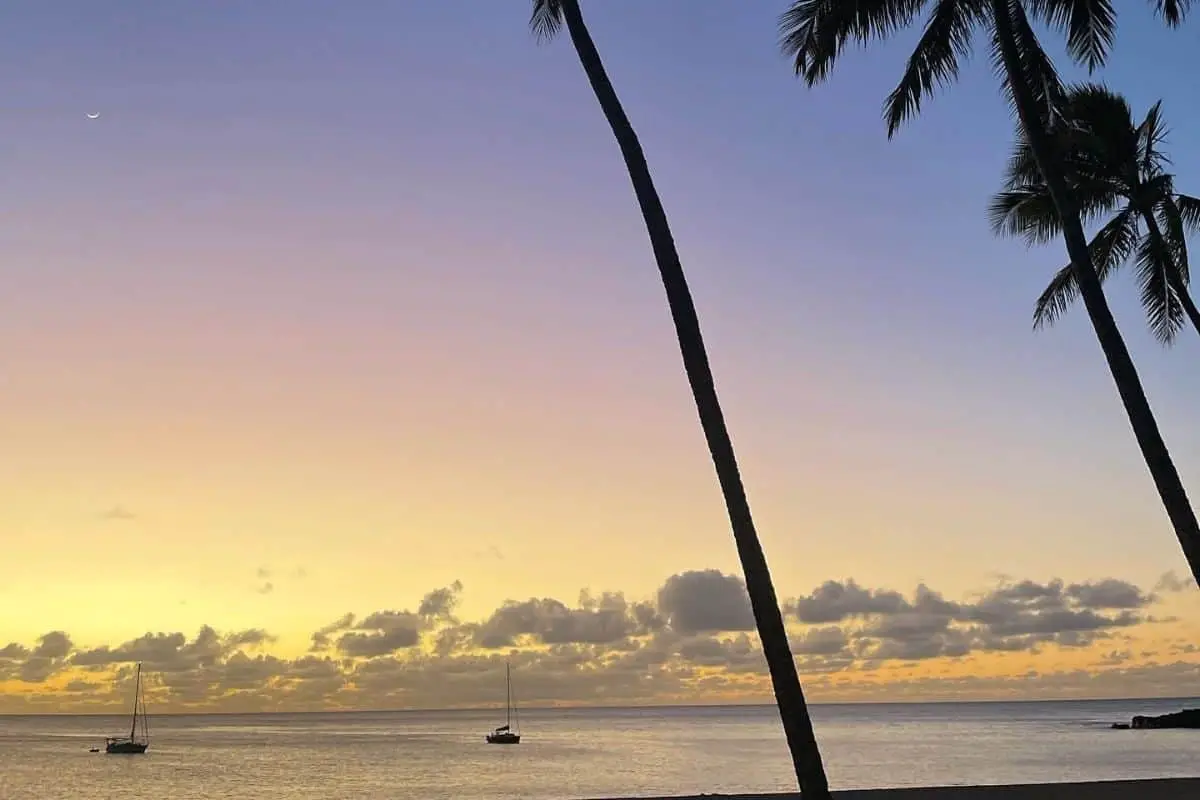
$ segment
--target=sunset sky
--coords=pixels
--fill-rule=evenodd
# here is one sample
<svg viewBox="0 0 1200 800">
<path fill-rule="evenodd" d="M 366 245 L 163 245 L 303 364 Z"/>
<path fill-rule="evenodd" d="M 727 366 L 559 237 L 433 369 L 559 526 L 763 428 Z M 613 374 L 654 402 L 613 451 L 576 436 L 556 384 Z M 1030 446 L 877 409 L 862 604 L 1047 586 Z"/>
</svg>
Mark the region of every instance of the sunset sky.
<svg viewBox="0 0 1200 800">
<path fill-rule="evenodd" d="M 93 709 L 124 700 L 111 678 L 136 656 L 147 661 L 160 708 L 424 707 L 490 702 L 503 658 L 512 658 L 529 702 L 698 702 L 764 699 L 765 682 L 736 578 L 738 563 L 640 217 L 616 148 L 567 40 L 536 44 L 524 0 L 331 4 L 307 0 L 215 4 L 144 0 L 108 5 L 66 0 L 11 8 L 0 35 L 0 711 Z M 806 90 L 774 44 L 781 1 L 608 0 L 583 3 L 594 36 L 646 150 L 685 262 L 764 545 L 816 699 L 1200 694 L 1200 602 L 1081 308 L 1050 331 L 1031 331 L 1032 303 L 1065 253 L 992 238 L 984 211 L 1007 157 L 1012 127 L 984 53 L 890 143 L 880 113 L 913 38 L 847 55 L 827 86 Z M 1200 30 L 1160 31 L 1142 4 L 1129 4 L 1105 80 L 1128 94 L 1137 114 L 1162 97 L 1180 190 L 1200 192 L 1200 113 L 1190 76 Z M 1168 351 L 1149 337 L 1128 274 L 1109 293 L 1180 471 L 1200 503 L 1200 340 L 1188 329 Z"/>
</svg>

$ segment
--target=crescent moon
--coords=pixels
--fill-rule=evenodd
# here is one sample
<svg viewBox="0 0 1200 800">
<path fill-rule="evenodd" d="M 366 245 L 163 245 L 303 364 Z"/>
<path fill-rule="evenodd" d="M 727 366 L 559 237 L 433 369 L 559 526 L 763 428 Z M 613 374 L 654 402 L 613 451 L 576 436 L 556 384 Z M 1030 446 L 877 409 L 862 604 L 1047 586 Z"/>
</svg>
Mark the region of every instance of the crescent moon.
<svg viewBox="0 0 1200 800">
<path fill-rule="evenodd" d="M 86 115 L 88 119 L 97 119 L 100 117 L 100 113 L 96 112 L 98 113 L 87 113 Z"/>
</svg>

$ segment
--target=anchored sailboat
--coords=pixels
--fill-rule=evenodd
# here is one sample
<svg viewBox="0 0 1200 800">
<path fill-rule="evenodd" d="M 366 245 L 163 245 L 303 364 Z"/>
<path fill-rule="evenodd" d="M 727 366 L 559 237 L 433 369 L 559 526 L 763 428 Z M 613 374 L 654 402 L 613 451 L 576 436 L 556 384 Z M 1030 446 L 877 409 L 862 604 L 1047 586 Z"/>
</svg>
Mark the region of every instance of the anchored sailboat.
<svg viewBox="0 0 1200 800">
<path fill-rule="evenodd" d="M 128 737 L 110 737 L 105 740 L 105 752 L 109 754 L 138 754 L 145 753 L 149 744 L 148 718 L 146 713 L 140 678 L 142 664 L 138 662 L 135 683 L 135 690 L 130 733 Z M 138 736 L 138 728 L 139 716 L 141 720 L 141 737 Z"/>
<path fill-rule="evenodd" d="M 519 744 L 521 737 L 519 731 L 519 721 L 515 719 L 515 709 L 512 699 L 510 665 L 506 663 L 506 723 L 502 726 L 498 727 L 486 736 L 487 743 L 496 744 Z M 516 722 L 516 731 L 512 730 L 514 722 Z"/>
</svg>

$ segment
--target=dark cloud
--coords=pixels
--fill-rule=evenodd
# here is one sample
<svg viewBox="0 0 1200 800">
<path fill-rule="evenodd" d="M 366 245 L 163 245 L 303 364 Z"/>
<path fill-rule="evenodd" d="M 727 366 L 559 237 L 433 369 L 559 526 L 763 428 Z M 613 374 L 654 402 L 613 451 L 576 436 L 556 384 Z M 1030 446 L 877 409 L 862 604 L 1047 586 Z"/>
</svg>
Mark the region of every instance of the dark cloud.
<svg viewBox="0 0 1200 800">
<path fill-rule="evenodd" d="M 959 658 L 974 652 L 1036 652 L 1040 646 L 1084 647 L 1110 636 L 1110 631 L 1151 621 L 1142 611 L 1156 599 L 1129 582 L 1112 579 L 1066 585 L 1061 579 L 1042 583 L 1030 580 L 1006 581 L 971 602 L 955 602 L 922 584 L 916 588 L 910 598 L 892 589 L 865 589 L 853 581 L 827 581 L 808 595 L 785 604 L 786 610 L 802 623 L 843 622 L 848 651 L 857 658 L 874 661 Z"/>
<path fill-rule="evenodd" d="M 446 619 L 451 618 L 454 610 L 458 604 L 463 587 L 462 582 L 456 580 L 450 586 L 436 589 L 426 594 L 419 605 L 418 612 L 419 616 L 437 619 Z"/>
<path fill-rule="evenodd" d="M 533 598 L 520 602 L 510 601 L 496 610 L 482 623 L 471 628 L 473 644 L 488 649 L 511 647 L 523 636 L 543 644 L 611 644 L 633 636 L 645 635 L 662 624 L 652 605 L 644 603 L 629 603 L 621 593 L 605 593 L 597 599 L 584 592 L 580 607 L 572 608 L 558 600 L 547 598 Z"/>
<path fill-rule="evenodd" d="M 274 640 L 263 630 L 254 629 L 222 635 L 210 626 L 203 626 L 191 641 L 182 632 L 164 633 L 149 633 L 113 648 L 105 646 L 75 652 L 70 661 L 75 666 L 94 667 L 143 662 L 147 670 L 159 673 L 181 673 L 211 666 L 244 647 L 262 646 Z"/>
<path fill-rule="evenodd" d="M 756 628 L 744 582 L 741 578 L 711 569 L 685 572 L 670 576 L 657 593 L 658 609 L 673 629 L 686 633 L 732 631 L 748 631 Z"/>
<path fill-rule="evenodd" d="M 52 631 L 40 637 L 38 644 L 32 653 L 33 657 L 40 657 L 52 659 L 61 659 L 66 657 L 72 649 L 72 643 L 70 637 L 63 631 Z"/>
<path fill-rule="evenodd" d="M 460 621 L 455 615 L 464 586 L 458 581 L 425 594 L 414 610 L 379 610 L 360 617 L 351 612 L 312 633 L 309 654 L 287 659 L 271 651 L 276 638 L 263 629 L 222 631 L 205 625 L 191 638 L 181 632 L 152 632 L 117 645 L 78 649 L 64 631 L 50 631 L 31 644 L 13 643 L 0 647 L 0 679 L 39 685 L 36 693 L 0 696 L 0 709 L 37 709 L 45 696 L 84 710 L 105 710 L 125 702 L 135 662 L 144 662 L 152 704 L 166 708 L 250 711 L 491 704 L 503 695 L 503 664 L 512 663 L 518 691 L 529 702 L 686 702 L 700 697 L 762 697 L 770 688 L 743 581 L 736 576 L 705 569 L 668 577 L 650 601 L 630 601 L 623 593 L 582 591 L 574 605 L 550 597 L 506 602 L 481 621 Z M 1192 669 L 1200 671 L 1200 650 L 1186 637 L 1166 641 L 1158 651 L 1142 650 L 1125 632 L 1139 625 L 1160 624 L 1146 613 L 1156 597 L 1131 583 L 1113 579 L 1077 583 L 1005 579 L 987 591 L 958 602 L 923 584 L 908 593 L 863 586 L 851 580 L 826 582 L 786 606 L 796 664 L 822 697 L 856 696 L 896 684 L 899 697 L 923 683 L 905 682 L 915 663 L 941 658 L 940 671 L 983 652 L 1039 654 L 1045 648 L 1084 648 L 1104 641 L 1092 654 L 1093 672 L 1122 685 L 1157 685 L 1163 674 L 1186 675 L 1183 659 L 1197 659 Z M 1182 659 L 1174 666 L 1137 673 L 1138 664 L 1154 659 L 1157 651 Z"/>
<path fill-rule="evenodd" d="M 337 649 L 348 657 L 374 657 L 390 654 L 400 650 L 416 646 L 420 641 L 420 633 L 422 629 L 422 621 L 419 615 L 406 611 L 380 611 L 369 615 L 361 620 L 352 630 L 341 635 L 337 641 Z"/>
<path fill-rule="evenodd" d="M 1095 583 L 1073 584 L 1067 587 L 1065 591 L 1066 596 L 1076 601 L 1083 607 L 1093 609 L 1140 609 L 1151 603 L 1154 598 L 1143 593 L 1141 589 L 1131 583 L 1114 579 L 1106 579 Z"/>
<path fill-rule="evenodd" d="M 898 612 L 906 606 L 906 601 L 899 593 L 887 590 L 875 591 L 864 589 L 852 580 L 845 581 L 827 581 L 807 596 L 793 600 L 785 607 L 801 622 L 812 624 L 830 623 L 875 614 L 889 614 Z"/>
<path fill-rule="evenodd" d="M 1189 577 L 1180 577 L 1175 571 L 1168 571 L 1162 575 L 1156 583 L 1154 587 L 1154 592 L 1174 593 L 1178 593 L 1191 590 L 1197 588 L 1195 580 Z"/>
<path fill-rule="evenodd" d="M 338 619 L 314 632 L 311 636 L 310 652 L 319 652 L 327 650 L 333 643 L 334 635 L 350 629 L 354 624 L 356 617 L 353 613 L 348 612 Z"/>
</svg>

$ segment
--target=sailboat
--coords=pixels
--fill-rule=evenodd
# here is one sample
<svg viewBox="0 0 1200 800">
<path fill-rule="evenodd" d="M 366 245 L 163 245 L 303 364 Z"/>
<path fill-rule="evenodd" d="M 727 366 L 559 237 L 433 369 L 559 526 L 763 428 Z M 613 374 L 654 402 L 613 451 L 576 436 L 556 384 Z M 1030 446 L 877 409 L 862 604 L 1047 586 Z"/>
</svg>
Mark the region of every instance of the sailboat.
<svg viewBox="0 0 1200 800">
<path fill-rule="evenodd" d="M 146 752 L 149 742 L 148 718 L 146 713 L 141 684 L 141 672 L 142 664 L 138 662 L 135 683 L 135 689 L 130 733 L 128 737 L 110 737 L 105 739 L 105 752 L 109 754 L 141 754 Z M 138 737 L 138 727 L 139 715 L 142 723 L 141 728 L 142 736 Z"/>
<path fill-rule="evenodd" d="M 506 721 L 504 725 L 496 728 L 485 737 L 488 744 L 519 744 L 521 738 L 519 732 L 519 722 L 517 722 L 517 731 L 512 730 L 515 716 L 515 709 L 512 701 L 511 678 L 510 665 L 506 663 Z"/>
</svg>

